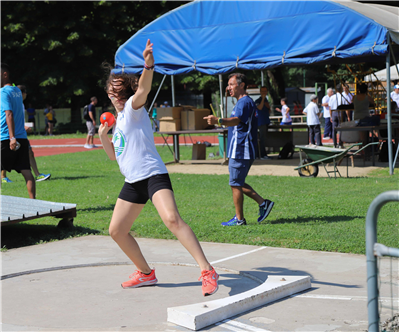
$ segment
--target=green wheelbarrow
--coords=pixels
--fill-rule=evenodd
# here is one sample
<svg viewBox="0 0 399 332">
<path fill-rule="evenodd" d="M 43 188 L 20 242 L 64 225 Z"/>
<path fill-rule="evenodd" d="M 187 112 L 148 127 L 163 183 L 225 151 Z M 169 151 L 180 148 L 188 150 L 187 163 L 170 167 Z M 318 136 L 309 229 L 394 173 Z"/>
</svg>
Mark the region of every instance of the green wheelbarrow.
<svg viewBox="0 0 399 332">
<path fill-rule="evenodd" d="M 338 169 L 338 166 L 343 158 L 356 155 L 358 153 L 369 146 L 379 144 L 379 142 L 372 142 L 359 149 L 354 154 L 349 151 L 355 146 L 359 146 L 363 143 L 358 143 L 351 145 L 348 149 L 333 148 L 322 146 L 318 146 L 296 145 L 295 147 L 300 150 L 300 162 L 299 166 L 294 169 L 299 171 L 298 172 L 301 177 L 317 177 L 319 170 L 319 164 L 323 165 L 329 178 L 331 178 L 329 173 L 334 173 L 334 178 L 338 177 L 337 176 L 337 172 L 340 177 L 342 177 Z M 326 167 L 327 164 L 333 164 L 333 170 L 328 171 Z M 303 152 L 306 156 L 306 158 L 301 157 Z M 347 164 L 347 177 L 349 177 L 348 174 L 348 161 Z"/>
</svg>

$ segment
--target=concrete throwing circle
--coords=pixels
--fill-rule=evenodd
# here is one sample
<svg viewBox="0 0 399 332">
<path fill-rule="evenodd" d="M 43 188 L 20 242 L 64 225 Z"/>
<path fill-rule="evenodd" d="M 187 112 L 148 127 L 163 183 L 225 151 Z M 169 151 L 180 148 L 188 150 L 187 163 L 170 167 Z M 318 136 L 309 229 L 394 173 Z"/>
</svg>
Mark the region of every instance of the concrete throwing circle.
<svg viewBox="0 0 399 332">
<path fill-rule="evenodd" d="M 110 265 L 63 269 L 40 273 L 23 274 L 2 280 L 3 327 L 9 327 L 8 330 L 48 330 L 83 329 L 100 331 L 114 329 L 145 331 L 159 330 L 160 326 L 166 327 L 167 313 L 167 308 L 214 300 L 241 293 L 257 287 L 259 283 L 251 278 L 241 275 L 236 271 L 216 269 L 220 275 L 218 293 L 208 297 L 203 297 L 201 290 L 200 271 L 197 266 L 186 266 L 169 264 L 151 263 L 151 267 L 155 268 L 158 282 L 155 286 L 130 289 L 122 289 L 121 282 L 128 280 L 128 276 L 135 270 L 133 265 Z"/>
</svg>

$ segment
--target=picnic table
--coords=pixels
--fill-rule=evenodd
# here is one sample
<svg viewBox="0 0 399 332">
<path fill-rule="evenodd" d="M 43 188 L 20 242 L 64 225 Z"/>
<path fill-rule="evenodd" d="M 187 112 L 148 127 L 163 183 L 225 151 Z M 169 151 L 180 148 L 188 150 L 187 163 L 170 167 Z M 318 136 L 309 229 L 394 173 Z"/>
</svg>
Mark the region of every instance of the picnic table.
<svg viewBox="0 0 399 332">
<path fill-rule="evenodd" d="M 58 226 L 73 226 L 73 218 L 76 217 L 76 204 L 64 203 L 60 203 L 48 201 L 18 197 L 2 195 L 1 194 L 0 199 L 1 214 L 0 212 L 1 226 L 2 226 L 16 223 L 43 217 L 52 216 L 61 219 Z"/>
<path fill-rule="evenodd" d="M 179 138 L 180 135 L 189 134 L 200 134 L 204 133 L 209 134 L 223 134 L 223 142 L 224 146 L 223 159 L 223 164 L 226 160 L 226 139 L 228 131 L 228 129 L 226 128 L 220 128 L 220 129 L 198 130 L 171 131 L 157 132 L 160 134 L 169 135 L 173 136 L 173 147 L 174 163 L 179 163 L 180 161 Z"/>
</svg>

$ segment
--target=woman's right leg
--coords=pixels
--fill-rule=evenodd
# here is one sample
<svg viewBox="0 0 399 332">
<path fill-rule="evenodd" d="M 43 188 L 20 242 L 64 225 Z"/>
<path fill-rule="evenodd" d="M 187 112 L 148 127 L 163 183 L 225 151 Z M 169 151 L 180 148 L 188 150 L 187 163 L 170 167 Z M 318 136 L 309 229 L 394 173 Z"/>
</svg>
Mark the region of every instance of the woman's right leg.
<svg viewBox="0 0 399 332">
<path fill-rule="evenodd" d="M 135 239 L 131 236 L 130 231 L 131 227 L 143 208 L 145 204 L 138 204 L 129 202 L 118 198 L 114 210 L 109 229 L 110 234 L 113 239 L 134 264 L 138 270 L 146 274 L 150 273 L 151 269 L 145 259 Z"/>
</svg>

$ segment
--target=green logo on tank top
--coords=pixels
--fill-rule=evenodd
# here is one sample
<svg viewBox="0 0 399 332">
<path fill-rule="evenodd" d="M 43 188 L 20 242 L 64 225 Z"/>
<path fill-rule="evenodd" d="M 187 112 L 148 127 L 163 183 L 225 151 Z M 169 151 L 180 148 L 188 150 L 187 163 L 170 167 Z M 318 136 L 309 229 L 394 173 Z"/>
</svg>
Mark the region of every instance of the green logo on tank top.
<svg viewBox="0 0 399 332">
<path fill-rule="evenodd" d="M 113 139 L 113 143 L 116 157 L 119 157 L 123 152 L 125 148 L 126 144 L 126 140 L 124 135 L 123 132 L 118 129 L 116 133 L 114 134 Z"/>
</svg>

